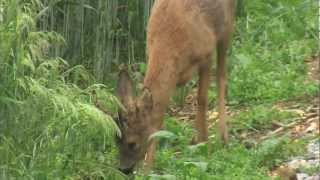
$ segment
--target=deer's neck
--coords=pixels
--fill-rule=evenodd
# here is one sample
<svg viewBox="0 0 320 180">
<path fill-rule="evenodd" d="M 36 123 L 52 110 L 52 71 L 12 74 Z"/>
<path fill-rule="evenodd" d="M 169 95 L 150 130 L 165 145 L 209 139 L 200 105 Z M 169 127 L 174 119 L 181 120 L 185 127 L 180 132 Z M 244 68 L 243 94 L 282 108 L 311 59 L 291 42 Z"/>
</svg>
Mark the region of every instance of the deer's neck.
<svg viewBox="0 0 320 180">
<path fill-rule="evenodd" d="M 177 68 L 176 70 L 174 59 L 168 56 L 164 57 L 163 55 L 155 56 L 151 55 L 148 62 L 148 67 L 144 81 L 144 87 L 148 88 L 151 91 L 153 100 L 153 113 L 152 111 L 154 121 L 159 121 L 161 122 L 167 107 L 169 103 L 170 98 L 176 87 L 177 81 Z"/>
</svg>

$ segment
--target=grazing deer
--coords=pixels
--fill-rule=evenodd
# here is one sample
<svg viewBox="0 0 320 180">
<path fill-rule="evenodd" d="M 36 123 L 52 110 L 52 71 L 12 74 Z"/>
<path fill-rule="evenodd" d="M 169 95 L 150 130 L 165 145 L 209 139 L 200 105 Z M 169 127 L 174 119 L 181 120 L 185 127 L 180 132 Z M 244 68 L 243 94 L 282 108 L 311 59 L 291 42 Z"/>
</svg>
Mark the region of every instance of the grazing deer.
<svg viewBox="0 0 320 180">
<path fill-rule="evenodd" d="M 145 157 L 146 162 L 149 168 L 153 161 L 156 148 L 156 142 L 152 140 L 148 141 L 149 136 L 162 128 L 163 124 L 163 118 L 171 96 L 177 86 L 185 84 L 190 79 L 195 72 L 199 74 L 198 93 L 197 101 L 198 105 L 194 126 L 197 132 L 195 138 L 195 142 L 199 143 L 208 140 L 208 127 L 206 123 L 206 114 L 208 103 L 209 76 L 213 53 L 215 49 L 217 53 L 218 101 L 219 123 L 220 136 L 226 144 L 228 140 L 228 136 L 226 124 L 225 99 L 226 73 L 226 56 L 231 33 L 233 28 L 234 8 L 235 4 L 234 0 L 156 0 L 152 10 L 147 30 L 147 48 L 148 64 L 141 95 L 137 98 L 132 95 L 132 84 L 127 71 L 121 71 L 119 75 L 119 81 L 117 87 L 117 95 L 124 106 L 127 110 L 119 112 L 119 124 L 122 134 L 118 141 L 120 160 L 120 170 L 127 174 L 131 172 L 136 164 Z"/>
</svg>

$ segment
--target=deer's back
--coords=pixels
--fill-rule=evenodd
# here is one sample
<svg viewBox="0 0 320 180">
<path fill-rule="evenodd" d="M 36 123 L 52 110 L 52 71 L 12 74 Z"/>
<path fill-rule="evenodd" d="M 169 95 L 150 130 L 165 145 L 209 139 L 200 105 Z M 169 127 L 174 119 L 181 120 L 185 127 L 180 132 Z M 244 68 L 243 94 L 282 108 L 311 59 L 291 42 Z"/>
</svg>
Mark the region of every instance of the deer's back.
<svg viewBox="0 0 320 180">
<path fill-rule="evenodd" d="M 156 0 L 149 21 L 147 35 L 147 44 L 148 68 L 144 82 L 145 86 L 149 86 L 153 83 L 166 84 L 176 85 L 174 84 L 182 85 L 191 79 L 192 75 L 199 67 L 208 66 L 211 60 L 212 53 L 218 42 L 225 39 L 230 33 L 232 28 L 233 0 Z M 155 80 L 160 76 L 168 76 L 167 79 L 160 82 Z"/>
<path fill-rule="evenodd" d="M 233 16 L 233 7 L 234 3 L 233 0 L 156 0 L 155 4 L 153 8 L 148 27 L 148 55 L 163 53 L 169 53 L 173 51 L 178 55 L 185 54 L 204 54 L 208 51 L 212 51 L 216 41 L 218 41 L 225 35 L 231 33 Z M 188 53 L 184 52 L 188 49 Z M 156 52 L 161 50 L 162 52 Z"/>
</svg>

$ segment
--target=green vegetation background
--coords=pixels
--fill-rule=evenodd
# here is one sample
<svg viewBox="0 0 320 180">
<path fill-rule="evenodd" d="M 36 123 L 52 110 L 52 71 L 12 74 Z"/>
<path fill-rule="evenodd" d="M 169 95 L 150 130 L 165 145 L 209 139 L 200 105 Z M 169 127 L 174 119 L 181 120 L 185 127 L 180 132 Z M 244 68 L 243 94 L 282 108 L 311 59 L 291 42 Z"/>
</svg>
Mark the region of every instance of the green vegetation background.
<svg viewBox="0 0 320 180">
<path fill-rule="evenodd" d="M 113 140 L 114 136 L 120 133 L 111 116 L 106 115 L 94 106 L 97 98 L 109 112 L 116 113 L 118 105 L 117 99 L 112 95 L 116 79 L 117 66 L 121 63 L 132 64 L 133 76 L 138 82 L 142 78 L 145 70 L 145 28 L 153 1 L 103 0 L 0 0 L 0 164 L 0 179 L 125 179 L 123 175 L 116 170 L 116 150 Z M 235 106 L 255 106 L 249 114 L 244 114 L 233 120 L 235 136 L 238 130 L 256 129 L 261 130 L 268 125 L 268 118 L 276 114 L 269 107 L 273 102 L 307 96 L 313 96 L 318 93 L 317 84 L 306 81 L 307 69 L 304 61 L 316 54 L 318 45 L 317 30 L 317 2 L 312 0 L 258 0 L 254 1 L 240 0 L 237 6 L 237 19 L 229 63 L 228 101 Z M 270 140 L 253 149 L 247 149 L 234 138 L 229 148 L 223 148 L 213 136 L 210 141 L 214 150 L 212 154 L 207 154 L 207 145 L 189 146 L 188 141 L 193 131 L 189 124 L 179 123 L 172 117 L 167 117 L 167 129 L 174 133 L 168 140 L 164 140 L 160 147 L 154 172 L 148 178 L 153 179 L 268 179 L 266 171 L 291 155 L 300 151 L 301 144 L 292 144 L 285 138 Z M 173 100 L 178 101 L 193 87 L 194 81 Z M 210 102 L 215 102 L 215 85 L 210 90 Z M 137 179 L 147 178 L 138 175 Z M 288 117 L 280 113 L 279 117 Z"/>
</svg>

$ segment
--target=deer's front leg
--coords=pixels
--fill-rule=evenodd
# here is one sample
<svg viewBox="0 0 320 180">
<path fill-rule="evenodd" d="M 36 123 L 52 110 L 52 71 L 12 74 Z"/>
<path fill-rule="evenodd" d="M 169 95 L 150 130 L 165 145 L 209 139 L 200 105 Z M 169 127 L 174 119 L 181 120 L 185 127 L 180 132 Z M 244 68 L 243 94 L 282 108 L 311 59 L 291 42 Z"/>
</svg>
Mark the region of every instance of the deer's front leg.
<svg viewBox="0 0 320 180">
<path fill-rule="evenodd" d="M 150 170 L 152 167 L 155 156 L 156 149 L 157 145 L 157 141 L 156 140 L 152 140 L 152 141 L 149 147 L 145 156 L 144 165 L 143 169 L 145 174 L 148 174 Z"/>
<path fill-rule="evenodd" d="M 206 114 L 208 107 L 208 93 L 210 78 L 209 76 L 210 72 L 210 64 L 206 64 L 208 65 L 199 68 L 199 78 L 198 87 L 197 104 L 198 102 L 197 109 L 196 120 L 194 124 L 195 128 L 197 132 L 197 135 L 195 136 L 194 143 L 198 143 L 203 142 L 208 140 L 208 128 L 206 120 Z"/>
</svg>

